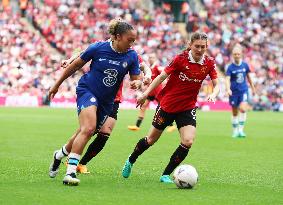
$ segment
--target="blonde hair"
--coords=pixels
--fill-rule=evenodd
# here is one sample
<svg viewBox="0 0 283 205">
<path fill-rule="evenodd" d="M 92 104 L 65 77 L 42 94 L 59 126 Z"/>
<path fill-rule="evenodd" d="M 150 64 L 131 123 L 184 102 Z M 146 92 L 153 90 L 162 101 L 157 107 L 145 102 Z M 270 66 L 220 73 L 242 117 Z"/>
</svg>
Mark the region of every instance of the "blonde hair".
<svg viewBox="0 0 283 205">
<path fill-rule="evenodd" d="M 236 44 L 233 48 L 232 51 L 232 55 L 234 52 L 238 52 L 237 51 L 241 53 L 241 55 L 243 50 L 241 45 L 240 44 Z"/>
</svg>

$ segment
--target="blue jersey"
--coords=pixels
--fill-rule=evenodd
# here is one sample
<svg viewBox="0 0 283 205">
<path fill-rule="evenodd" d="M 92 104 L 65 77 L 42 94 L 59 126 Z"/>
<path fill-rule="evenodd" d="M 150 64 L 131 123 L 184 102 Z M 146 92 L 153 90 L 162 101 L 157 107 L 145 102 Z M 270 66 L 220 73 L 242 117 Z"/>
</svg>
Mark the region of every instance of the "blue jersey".
<svg viewBox="0 0 283 205">
<path fill-rule="evenodd" d="M 138 55 L 133 49 L 129 49 L 126 53 L 119 53 L 114 50 L 110 41 L 104 41 L 91 44 L 80 56 L 81 59 L 87 62 L 91 60 L 90 71 L 83 75 L 79 81 L 78 88 L 88 88 L 96 97 L 100 102 L 109 104 L 113 102 L 124 76 L 128 73 L 131 75 L 139 75 L 140 73 Z"/>
<path fill-rule="evenodd" d="M 239 65 L 235 65 L 237 64 L 231 63 L 228 67 L 226 72 L 226 76 L 230 76 L 231 87 L 230 88 L 232 92 L 232 95 L 239 95 L 244 93 L 248 91 L 248 87 L 246 78 L 248 73 L 250 72 L 250 70 L 248 64 L 244 62 L 243 62 Z"/>
</svg>

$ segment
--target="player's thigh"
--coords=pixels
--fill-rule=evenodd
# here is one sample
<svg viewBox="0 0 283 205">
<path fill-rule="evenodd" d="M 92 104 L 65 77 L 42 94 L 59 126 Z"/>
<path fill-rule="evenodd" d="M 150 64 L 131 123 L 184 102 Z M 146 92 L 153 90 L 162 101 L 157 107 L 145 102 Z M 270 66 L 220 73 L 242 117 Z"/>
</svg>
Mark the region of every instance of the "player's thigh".
<svg viewBox="0 0 283 205">
<path fill-rule="evenodd" d="M 231 107 L 235 107 L 238 108 L 240 103 L 239 98 L 240 100 L 239 95 L 232 95 L 230 96 L 229 97 L 229 103 Z"/>
<path fill-rule="evenodd" d="M 91 129 L 96 128 L 97 116 L 98 101 L 94 94 L 89 91 L 89 90 L 85 88 L 79 89 L 77 87 L 77 92 L 76 90 L 77 96 L 77 109 L 79 120 L 80 127 L 81 131 L 85 131 L 85 129 Z"/>
<path fill-rule="evenodd" d="M 79 115 L 79 122 L 81 131 L 82 131 L 86 130 L 84 129 L 91 130 L 95 131 L 96 127 L 97 117 L 97 106 L 93 105 L 87 107 L 83 109 L 82 109 Z"/>
<path fill-rule="evenodd" d="M 185 126 L 190 125 L 196 127 L 196 120 L 197 116 L 196 109 L 195 107 L 194 109 L 192 109 L 177 113 L 175 119 L 177 126 L 178 130 L 179 129 Z"/>
<path fill-rule="evenodd" d="M 114 102 L 112 110 L 110 114 L 109 113 L 109 117 L 110 117 L 117 121 L 119 108 L 120 103 L 118 102 Z"/>
<path fill-rule="evenodd" d="M 157 130 L 161 130 L 162 131 L 175 120 L 175 114 L 168 113 L 163 110 L 162 109 L 159 105 L 156 109 L 156 111 L 152 122 L 153 128 L 154 126 Z"/>
<path fill-rule="evenodd" d="M 152 126 L 148 134 L 148 143 L 151 145 L 155 143 L 160 137 L 165 128 L 172 123 L 173 123 L 175 114 L 166 113 L 168 112 L 163 111 L 159 105 L 156 109 L 156 111 L 152 122 Z"/>
<path fill-rule="evenodd" d="M 186 145 L 187 146 L 191 146 L 195 137 L 196 129 L 196 109 L 194 108 L 195 109 L 188 110 L 177 114 L 176 118 L 176 122 L 180 135 L 182 144 Z"/>
<path fill-rule="evenodd" d="M 240 111 L 244 112 L 247 111 L 249 106 L 248 105 L 248 93 L 247 92 L 243 93 L 243 94 L 239 96 L 239 105 Z"/>
<path fill-rule="evenodd" d="M 114 102 L 114 104 L 112 110 L 110 114 L 103 125 L 102 126 L 100 130 L 100 132 L 107 133 L 107 134 L 111 134 L 111 133 L 115 126 L 117 120 L 119 107 L 119 102 Z"/>
</svg>

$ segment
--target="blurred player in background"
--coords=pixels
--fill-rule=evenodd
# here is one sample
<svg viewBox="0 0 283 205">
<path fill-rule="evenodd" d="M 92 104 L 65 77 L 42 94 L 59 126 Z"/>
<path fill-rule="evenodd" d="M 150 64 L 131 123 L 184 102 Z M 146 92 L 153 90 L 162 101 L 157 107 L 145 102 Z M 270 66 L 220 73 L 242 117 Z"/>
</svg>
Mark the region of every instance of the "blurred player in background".
<svg viewBox="0 0 283 205">
<path fill-rule="evenodd" d="M 173 183 L 169 176 L 173 171 L 186 157 L 195 139 L 196 127 L 196 108 L 197 96 L 202 84 L 203 80 L 209 75 L 214 86 L 213 91 L 206 99 L 210 102 L 215 102 L 217 96 L 219 92 L 217 73 L 215 69 L 215 60 L 212 58 L 205 55 L 207 48 L 207 34 L 197 32 L 192 34 L 189 48 L 175 57 L 172 61 L 159 76 L 157 76 L 141 97 L 138 98 L 137 105 L 140 106 L 145 102 L 150 92 L 158 86 L 169 76 L 169 79 L 166 85 L 158 95 L 159 105 L 156 110 L 156 111 L 149 134 L 144 138 L 140 139 L 130 156 L 126 161 L 122 171 L 122 177 L 127 178 L 130 176 L 133 165 L 141 154 L 156 142 L 158 141 L 164 129 L 175 120 L 180 134 L 180 144 L 172 155 L 168 164 L 159 180 L 165 183 Z"/>
<path fill-rule="evenodd" d="M 130 130 L 135 131 L 139 130 L 142 122 L 145 116 L 146 109 L 148 108 L 150 102 L 158 99 L 156 99 L 156 98 L 158 94 L 161 90 L 162 88 L 162 84 L 161 84 L 158 86 L 152 91 L 149 94 L 145 102 L 141 107 L 139 111 L 138 118 L 135 125 L 129 125 L 128 128 Z M 153 53 L 149 55 L 149 62 L 148 60 L 151 69 L 152 75 L 151 77 L 152 79 L 153 80 L 161 73 L 163 69 L 162 67 L 158 65 L 158 61 L 156 57 L 156 54 Z M 171 132 L 175 130 L 176 128 L 172 123 L 167 129 L 167 131 Z"/>
<path fill-rule="evenodd" d="M 69 185 L 77 185 L 81 182 L 76 176 L 76 170 L 82 153 L 85 146 L 95 131 L 100 129 L 113 109 L 113 105 L 115 97 L 126 74 L 129 73 L 132 81 L 130 86 L 135 90 L 137 87 L 136 82 L 139 78 L 140 73 L 138 57 L 137 53 L 131 48 L 137 37 L 137 33 L 131 25 L 124 21 L 113 19 L 109 25 L 109 33 L 113 37 L 112 41 L 103 41 L 92 44 L 64 70 L 61 76 L 56 82 L 49 92 L 49 99 L 52 99 L 65 79 L 69 77 L 84 66 L 87 62 L 91 61 L 90 67 L 90 71 L 83 75 L 79 81 L 76 89 L 77 97 L 77 108 L 80 127 L 77 131 L 61 149 L 54 152 L 53 160 L 50 166 L 49 172 L 49 176 L 53 178 L 57 175 L 61 161 L 65 156 L 69 156 L 67 171 L 62 183 Z"/>
<path fill-rule="evenodd" d="M 255 88 L 250 76 L 250 69 L 247 63 L 242 60 L 243 56 L 242 48 L 240 45 L 236 45 L 232 51 L 232 57 L 233 61 L 228 67 L 226 73 L 226 85 L 227 93 L 229 96 L 229 102 L 232 107 L 232 121 L 233 131 L 232 136 L 233 138 L 242 137 L 246 137 L 246 134 L 244 132 L 244 126 L 247 116 L 246 112 L 249 107 L 248 102 L 248 90 L 247 79 L 252 89 L 252 93 L 255 94 Z"/>
</svg>

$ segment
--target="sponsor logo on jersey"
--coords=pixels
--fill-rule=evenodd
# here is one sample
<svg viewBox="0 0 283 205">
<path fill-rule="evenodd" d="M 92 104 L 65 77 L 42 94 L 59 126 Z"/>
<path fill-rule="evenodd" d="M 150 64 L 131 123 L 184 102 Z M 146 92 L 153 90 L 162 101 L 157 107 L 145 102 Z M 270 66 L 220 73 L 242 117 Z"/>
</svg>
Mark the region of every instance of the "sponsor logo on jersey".
<svg viewBox="0 0 283 205">
<path fill-rule="evenodd" d="M 105 86 L 110 87 L 116 84 L 117 80 L 118 71 L 114 69 L 108 69 L 103 72 L 106 74 L 106 77 L 103 78 L 103 82 Z"/>
<path fill-rule="evenodd" d="M 120 65 L 120 62 L 119 61 L 109 60 L 109 63 L 112 64 L 116 65 Z"/>
<path fill-rule="evenodd" d="M 197 83 L 201 83 L 202 81 L 203 80 L 196 79 L 192 79 L 187 77 L 186 74 L 185 74 L 182 72 L 180 72 L 179 77 L 180 80 L 183 81 L 193 82 Z"/>
<path fill-rule="evenodd" d="M 105 61 L 107 59 L 101 58 L 99 58 L 99 61 Z"/>
</svg>

